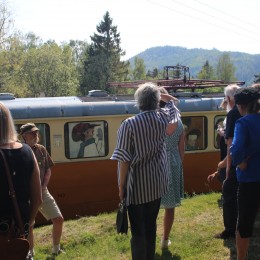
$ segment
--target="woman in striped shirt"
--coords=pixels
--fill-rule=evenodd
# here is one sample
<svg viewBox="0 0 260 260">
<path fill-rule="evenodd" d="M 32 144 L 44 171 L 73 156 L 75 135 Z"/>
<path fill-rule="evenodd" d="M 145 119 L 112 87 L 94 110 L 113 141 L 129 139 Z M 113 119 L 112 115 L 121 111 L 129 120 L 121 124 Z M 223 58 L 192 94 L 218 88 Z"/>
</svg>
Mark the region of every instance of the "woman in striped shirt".
<svg viewBox="0 0 260 260">
<path fill-rule="evenodd" d="M 146 83 L 138 88 L 135 94 L 135 99 L 138 107 L 141 112 L 137 115 L 127 119 L 123 122 L 118 131 L 117 144 L 111 159 L 118 161 L 119 196 L 121 201 L 125 197 L 127 204 L 132 236 L 131 241 L 132 259 L 138 259 L 143 260 L 154 259 L 155 253 L 156 229 L 156 221 L 160 206 L 161 197 L 167 192 L 168 184 L 168 179 L 167 156 L 164 142 L 166 134 L 166 128 L 169 122 L 175 122 L 176 127 L 179 116 L 179 112 L 173 103 L 174 98 L 170 95 L 160 93 L 159 88 L 155 85 L 151 83 Z M 164 109 L 159 109 L 159 101 L 161 100 L 167 103 Z"/>
</svg>

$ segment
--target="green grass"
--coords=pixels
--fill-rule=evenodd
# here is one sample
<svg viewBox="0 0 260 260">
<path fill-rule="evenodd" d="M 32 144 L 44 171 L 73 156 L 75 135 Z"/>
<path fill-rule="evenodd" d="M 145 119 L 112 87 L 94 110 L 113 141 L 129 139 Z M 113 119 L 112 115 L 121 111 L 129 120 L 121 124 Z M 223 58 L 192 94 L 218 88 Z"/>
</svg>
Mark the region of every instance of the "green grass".
<svg viewBox="0 0 260 260">
<path fill-rule="evenodd" d="M 169 248 L 169 252 L 160 250 L 160 241 L 162 234 L 162 230 L 163 210 L 160 211 L 157 223 L 157 238 L 156 259 L 170 259 L 181 260 L 192 259 L 204 260 L 236 259 L 235 244 L 235 239 L 231 239 L 225 241 L 213 238 L 214 234 L 223 231 L 222 213 L 222 209 L 218 207 L 219 193 L 212 193 L 189 197 L 183 200 L 182 206 L 177 208 L 174 225 L 170 237 L 172 244 Z M 121 235 L 116 233 L 115 228 L 115 224 L 116 212 L 104 214 L 94 217 L 86 217 L 76 220 L 65 221 L 61 246 L 67 253 L 56 257 L 57 260 L 61 259 L 68 260 L 74 259 L 83 260 L 93 259 L 98 260 L 117 259 L 131 259 L 130 240 L 131 235 Z M 50 256 L 51 250 L 51 225 L 42 227 L 35 228 L 35 260 L 48 259 L 55 259 Z M 260 227 L 255 229 L 255 234 L 251 241 L 249 256 L 248 260 L 260 259 Z"/>
</svg>

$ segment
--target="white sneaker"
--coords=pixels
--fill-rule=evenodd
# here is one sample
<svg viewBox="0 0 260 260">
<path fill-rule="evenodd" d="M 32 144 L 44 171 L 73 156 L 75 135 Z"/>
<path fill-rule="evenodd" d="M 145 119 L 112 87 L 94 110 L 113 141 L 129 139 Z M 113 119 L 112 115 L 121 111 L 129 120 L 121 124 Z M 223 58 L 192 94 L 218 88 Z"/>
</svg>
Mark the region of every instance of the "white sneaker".
<svg viewBox="0 0 260 260">
<path fill-rule="evenodd" d="M 58 252 L 54 253 L 56 252 L 52 252 L 53 257 L 54 256 L 57 256 L 61 254 L 65 254 L 65 251 L 61 249 L 59 249 Z"/>
<path fill-rule="evenodd" d="M 161 243 L 161 247 L 162 249 L 166 249 L 171 245 L 171 241 L 169 240 L 163 240 L 162 238 Z"/>
<path fill-rule="evenodd" d="M 27 260 L 33 260 L 33 254 L 30 252 L 28 252 L 26 259 Z"/>
</svg>

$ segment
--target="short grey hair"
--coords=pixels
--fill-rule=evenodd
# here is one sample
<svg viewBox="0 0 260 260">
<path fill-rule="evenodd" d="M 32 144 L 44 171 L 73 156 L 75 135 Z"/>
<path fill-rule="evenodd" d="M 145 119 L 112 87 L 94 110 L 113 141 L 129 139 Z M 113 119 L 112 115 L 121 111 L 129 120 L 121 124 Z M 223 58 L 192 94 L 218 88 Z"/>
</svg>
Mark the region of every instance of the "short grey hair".
<svg viewBox="0 0 260 260">
<path fill-rule="evenodd" d="M 0 102 L 0 145 L 9 143 L 17 141 L 17 133 L 14 126 L 13 119 L 9 110 L 4 104 Z"/>
<path fill-rule="evenodd" d="M 228 97 L 232 100 L 234 100 L 234 96 L 237 90 L 237 89 L 241 88 L 236 84 L 230 84 L 232 85 L 228 85 L 224 90 L 224 94 L 227 98 Z"/>
<path fill-rule="evenodd" d="M 134 95 L 135 99 L 137 103 L 137 106 L 140 111 L 155 110 L 159 107 L 158 106 L 160 99 L 160 93 L 159 89 L 155 84 L 151 83 L 146 83 L 144 84 L 139 86 Z"/>
</svg>

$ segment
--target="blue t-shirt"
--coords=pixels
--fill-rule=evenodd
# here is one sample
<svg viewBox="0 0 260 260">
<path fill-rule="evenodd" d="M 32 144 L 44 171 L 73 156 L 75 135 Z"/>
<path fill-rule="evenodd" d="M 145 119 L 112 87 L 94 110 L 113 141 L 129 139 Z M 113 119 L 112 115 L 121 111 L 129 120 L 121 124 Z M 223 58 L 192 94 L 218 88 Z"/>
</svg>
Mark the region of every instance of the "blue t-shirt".
<svg viewBox="0 0 260 260">
<path fill-rule="evenodd" d="M 231 149 L 232 160 L 236 166 L 243 161 L 247 159 L 247 168 L 243 171 L 237 168 L 237 178 L 239 182 L 260 182 L 260 113 L 255 114 L 249 114 L 237 120 L 235 127 L 235 131 Z"/>
</svg>

